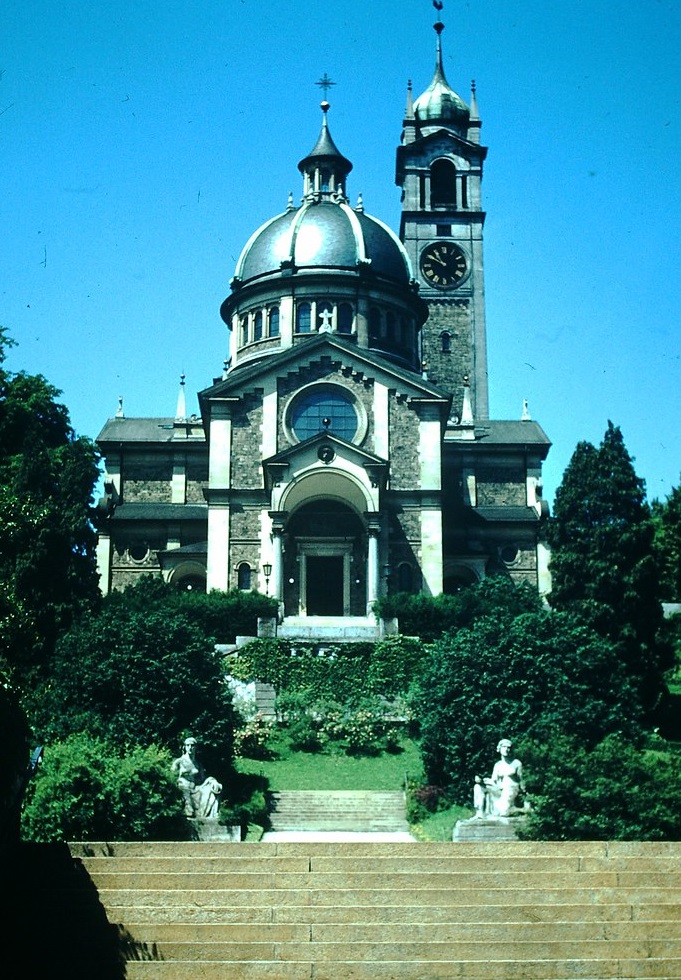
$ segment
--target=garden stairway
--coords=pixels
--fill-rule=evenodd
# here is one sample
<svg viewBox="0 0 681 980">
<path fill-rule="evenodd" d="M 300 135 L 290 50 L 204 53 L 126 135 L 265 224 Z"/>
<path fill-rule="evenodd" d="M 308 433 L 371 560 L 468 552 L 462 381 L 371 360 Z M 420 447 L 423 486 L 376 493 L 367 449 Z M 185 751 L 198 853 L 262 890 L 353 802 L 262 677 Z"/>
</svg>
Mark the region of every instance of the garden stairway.
<svg viewBox="0 0 681 980">
<path fill-rule="evenodd" d="M 12 908 L 22 910 L 23 935 L 5 922 L 5 960 L 16 946 L 23 959 L 16 977 L 80 980 L 390 980 L 606 980 L 681 980 L 681 843 L 455 843 L 359 844 L 175 843 L 73 843 L 52 857 L 52 873 L 36 874 L 41 844 L 23 862 L 23 877 L 14 883 Z M 117 939 L 120 959 L 116 964 L 104 937 Z"/>
<path fill-rule="evenodd" d="M 401 791 L 324 791 L 301 790 L 270 793 L 270 819 L 272 833 L 291 832 L 319 833 L 339 831 L 369 833 L 397 833 L 408 834 L 409 829 L 405 814 L 405 794 Z"/>
</svg>

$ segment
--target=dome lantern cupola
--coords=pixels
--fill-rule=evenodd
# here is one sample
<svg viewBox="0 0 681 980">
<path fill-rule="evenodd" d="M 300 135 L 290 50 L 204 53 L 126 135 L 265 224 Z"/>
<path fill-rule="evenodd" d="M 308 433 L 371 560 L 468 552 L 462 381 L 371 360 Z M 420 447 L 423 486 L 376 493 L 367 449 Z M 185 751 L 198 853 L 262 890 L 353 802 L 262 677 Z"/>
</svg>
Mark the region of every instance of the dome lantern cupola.
<svg viewBox="0 0 681 980">
<path fill-rule="evenodd" d="M 352 163 L 340 153 L 330 134 L 327 117 L 330 106 L 329 102 L 325 100 L 320 103 L 323 115 L 321 131 L 315 146 L 305 158 L 299 162 L 298 167 L 304 178 L 303 195 L 304 200 L 332 200 L 346 203 L 345 188 L 346 177 L 352 169 Z"/>
</svg>

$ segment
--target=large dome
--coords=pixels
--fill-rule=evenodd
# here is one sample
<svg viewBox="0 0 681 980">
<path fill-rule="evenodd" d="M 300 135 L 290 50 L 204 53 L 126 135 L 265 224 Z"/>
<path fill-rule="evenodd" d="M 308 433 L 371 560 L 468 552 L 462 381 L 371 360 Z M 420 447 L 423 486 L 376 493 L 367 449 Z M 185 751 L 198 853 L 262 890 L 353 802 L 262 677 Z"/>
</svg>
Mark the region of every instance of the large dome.
<svg viewBox="0 0 681 980">
<path fill-rule="evenodd" d="M 281 274 L 282 269 L 333 271 L 367 273 L 407 285 L 413 278 L 409 258 L 399 239 L 386 225 L 359 209 L 353 209 L 346 202 L 324 199 L 306 201 L 298 208 L 292 208 L 267 222 L 254 233 L 242 251 L 235 270 L 235 284 L 245 284 L 268 276 Z"/>
</svg>

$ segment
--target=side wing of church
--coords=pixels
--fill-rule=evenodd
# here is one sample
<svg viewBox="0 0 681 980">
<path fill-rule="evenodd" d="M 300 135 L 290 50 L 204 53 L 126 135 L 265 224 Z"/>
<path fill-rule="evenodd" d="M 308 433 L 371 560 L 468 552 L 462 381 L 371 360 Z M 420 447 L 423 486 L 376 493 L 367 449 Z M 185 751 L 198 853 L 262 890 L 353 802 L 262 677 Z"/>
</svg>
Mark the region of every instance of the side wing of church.
<svg viewBox="0 0 681 980">
<path fill-rule="evenodd" d="M 230 331 L 230 359 L 223 375 L 199 393 L 200 417 L 186 418 L 182 389 L 175 418 L 126 418 L 121 407 L 97 438 L 105 460 L 105 497 L 100 504 L 99 559 L 102 591 L 121 588 L 150 571 L 183 589 L 259 589 L 278 598 L 282 616 L 367 616 L 378 596 L 393 592 L 449 593 L 492 574 L 504 573 L 548 591 L 547 552 L 542 537 L 547 508 L 541 492 L 541 468 L 551 443 L 527 412 L 517 421 L 489 419 L 484 304 L 481 186 L 484 157 L 474 91 L 469 106 L 449 86 L 442 67 L 441 25 L 438 21 L 436 67 L 431 85 L 415 100 L 409 90 L 395 173 L 404 203 L 399 236 L 345 195 L 352 164 L 337 149 L 328 126 L 329 103 L 323 101 L 321 132 L 311 152 L 299 162 L 303 198 L 256 230 L 244 247 L 220 313 Z"/>
</svg>

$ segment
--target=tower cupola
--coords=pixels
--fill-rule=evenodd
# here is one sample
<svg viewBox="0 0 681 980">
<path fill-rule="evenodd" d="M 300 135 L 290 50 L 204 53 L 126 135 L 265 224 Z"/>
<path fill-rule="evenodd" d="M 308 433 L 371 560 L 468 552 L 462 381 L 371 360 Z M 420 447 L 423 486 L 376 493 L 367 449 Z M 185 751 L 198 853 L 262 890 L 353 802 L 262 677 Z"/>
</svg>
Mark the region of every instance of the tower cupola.
<svg viewBox="0 0 681 980">
<path fill-rule="evenodd" d="M 323 115 L 321 131 L 314 147 L 306 157 L 298 163 L 298 168 L 304 177 L 303 200 L 331 200 L 346 203 L 345 186 L 346 179 L 352 168 L 352 163 L 340 153 L 331 136 L 327 118 L 330 105 L 325 99 L 320 103 Z"/>
<path fill-rule="evenodd" d="M 435 69 L 433 78 L 429 86 L 413 103 L 413 111 L 415 119 L 423 123 L 445 122 L 451 124 L 458 124 L 465 130 L 468 124 L 470 113 L 469 107 L 451 87 L 446 78 L 443 65 L 441 35 L 445 26 L 439 18 L 434 27 L 437 36 Z"/>
</svg>

